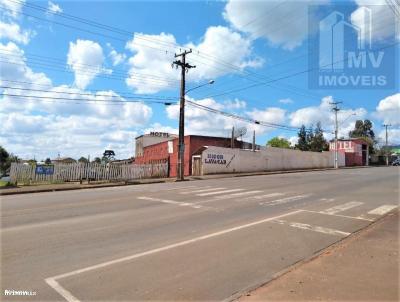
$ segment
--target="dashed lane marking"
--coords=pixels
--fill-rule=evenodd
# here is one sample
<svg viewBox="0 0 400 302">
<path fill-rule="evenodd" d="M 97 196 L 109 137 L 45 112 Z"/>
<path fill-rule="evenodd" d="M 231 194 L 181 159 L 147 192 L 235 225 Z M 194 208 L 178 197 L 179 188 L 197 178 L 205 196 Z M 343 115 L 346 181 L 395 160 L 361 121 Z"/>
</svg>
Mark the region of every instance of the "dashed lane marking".
<svg viewBox="0 0 400 302">
<path fill-rule="evenodd" d="M 387 213 L 396 208 L 397 208 L 397 205 L 383 205 L 379 207 L 372 210 L 368 212 L 368 214 L 377 215 L 383 215 Z"/>
<path fill-rule="evenodd" d="M 235 192 L 239 191 L 243 191 L 245 189 L 232 189 L 228 190 L 224 190 L 215 192 L 211 192 L 196 194 L 198 196 L 207 196 L 221 194 Z"/>
<path fill-rule="evenodd" d="M 275 197 L 281 196 L 285 195 L 285 193 L 275 192 L 276 193 L 271 193 L 263 195 L 253 196 L 254 197 L 249 197 L 250 200 L 250 198 L 253 199 L 261 199 Z"/>
<path fill-rule="evenodd" d="M 297 228 L 305 230 L 308 230 L 321 233 L 332 235 L 341 236 L 347 236 L 351 234 L 351 233 L 324 227 L 311 225 L 309 224 L 294 222 L 290 222 L 282 220 L 277 219 L 270 222 L 274 222 L 285 225 L 289 225 L 291 227 Z"/>
<path fill-rule="evenodd" d="M 235 197 L 248 195 L 260 193 L 264 192 L 259 190 L 256 190 L 252 191 L 248 191 L 236 193 L 230 194 L 229 193 L 229 197 Z"/>
<path fill-rule="evenodd" d="M 319 211 L 324 214 L 335 214 L 352 208 L 355 207 L 359 206 L 363 204 L 363 202 L 352 201 L 344 204 L 332 207 L 322 211 Z"/>
</svg>

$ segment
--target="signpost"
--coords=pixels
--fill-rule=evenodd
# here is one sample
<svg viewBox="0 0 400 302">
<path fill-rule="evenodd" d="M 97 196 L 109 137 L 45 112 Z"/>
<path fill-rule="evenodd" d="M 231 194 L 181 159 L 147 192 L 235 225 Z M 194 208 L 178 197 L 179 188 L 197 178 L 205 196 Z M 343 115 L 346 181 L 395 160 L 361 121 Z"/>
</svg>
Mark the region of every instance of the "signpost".
<svg viewBox="0 0 400 302">
<path fill-rule="evenodd" d="M 40 175 L 53 175 L 54 173 L 54 165 L 47 165 L 37 164 L 35 168 L 35 174 Z"/>
</svg>

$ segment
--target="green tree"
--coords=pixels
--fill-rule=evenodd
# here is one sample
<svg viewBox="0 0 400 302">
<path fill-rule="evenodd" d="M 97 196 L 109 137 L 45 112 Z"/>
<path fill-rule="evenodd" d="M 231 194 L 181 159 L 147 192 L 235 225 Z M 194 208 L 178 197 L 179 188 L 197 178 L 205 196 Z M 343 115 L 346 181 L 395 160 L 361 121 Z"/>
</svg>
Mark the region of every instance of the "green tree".
<svg viewBox="0 0 400 302">
<path fill-rule="evenodd" d="M 318 122 L 315 127 L 311 137 L 310 138 L 310 151 L 318 152 L 327 151 L 329 148 L 328 142 L 326 140 L 323 135 L 323 131 L 321 126 L 321 122 Z"/>
<path fill-rule="evenodd" d="M 298 133 L 298 142 L 295 146 L 295 148 L 304 151 L 309 151 L 310 149 L 309 139 L 309 135 L 307 133 L 306 127 L 303 125 L 302 125 Z"/>
<path fill-rule="evenodd" d="M 95 157 L 93 161 L 92 162 L 99 164 L 101 163 L 101 159 L 99 157 Z"/>
<path fill-rule="evenodd" d="M 9 167 L 9 159 L 10 155 L 9 154 L 6 150 L 6 149 L 1 146 L 0 147 L 0 175 L 4 174 L 7 170 Z"/>
<path fill-rule="evenodd" d="M 82 156 L 82 158 L 81 156 L 78 160 L 79 163 L 88 163 L 88 159 Z"/>
<path fill-rule="evenodd" d="M 51 159 L 50 158 L 46 158 L 45 163 L 47 165 L 51 164 Z"/>
<path fill-rule="evenodd" d="M 290 142 L 286 139 L 284 138 L 274 137 L 267 142 L 267 146 L 281 148 L 290 148 Z"/>
<path fill-rule="evenodd" d="M 372 154 L 375 152 L 374 147 L 375 143 L 376 145 L 375 134 L 373 130 L 373 125 L 371 121 L 367 119 L 365 120 L 357 120 L 355 123 L 354 130 L 349 131 L 349 137 L 352 138 L 357 138 L 362 139 L 369 144 L 369 153 Z"/>
</svg>

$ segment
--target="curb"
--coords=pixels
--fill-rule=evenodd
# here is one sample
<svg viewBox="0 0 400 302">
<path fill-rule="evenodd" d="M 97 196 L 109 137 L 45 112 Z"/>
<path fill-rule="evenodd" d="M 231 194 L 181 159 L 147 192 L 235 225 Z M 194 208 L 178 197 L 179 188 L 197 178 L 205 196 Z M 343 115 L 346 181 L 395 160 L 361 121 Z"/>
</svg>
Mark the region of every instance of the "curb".
<svg viewBox="0 0 400 302">
<path fill-rule="evenodd" d="M 0 196 L 23 194 L 41 193 L 48 192 L 64 191 L 79 190 L 91 189 L 104 188 L 126 186 L 132 185 L 151 184 L 160 183 L 175 182 L 175 178 L 166 178 L 162 180 L 159 179 L 151 181 L 151 180 L 144 182 L 140 181 L 140 180 L 127 183 L 113 183 L 97 185 L 90 185 L 83 187 L 61 187 L 41 189 L 37 189 L 18 191 L 0 191 Z M 200 180 L 219 179 L 226 178 L 245 177 L 267 175 L 298 173 L 309 172 L 324 171 L 337 170 L 334 168 L 324 168 L 322 169 L 314 169 L 292 170 L 271 171 L 265 172 L 246 173 L 234 174 L 211 174 L 207 176 L 190 176 L 186 177 L 186 181 L 195 181 Z M 373 166 L 359 166 L 355 167 L 343 167 L 339 169 L 352 169 L 369 168 L 373 168 Z"/>
</svg>

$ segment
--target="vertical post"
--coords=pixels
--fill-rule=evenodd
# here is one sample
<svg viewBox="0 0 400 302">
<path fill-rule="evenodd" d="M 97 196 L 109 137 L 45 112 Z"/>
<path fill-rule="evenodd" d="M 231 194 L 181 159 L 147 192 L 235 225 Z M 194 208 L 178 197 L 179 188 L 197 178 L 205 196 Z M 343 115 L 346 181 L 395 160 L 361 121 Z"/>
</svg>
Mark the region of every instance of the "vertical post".
<svg viewBox="0 0 400 302">
<path fill-rule="evenodd" d="M 175 54 L 175 58 L 181 56 L 183 60 L 179 61 L 174 61 L 172 65 L 181 66 L 181 76 L 180 99 L 180 104 L 179 127 L 178 150 L 178 157 L 177 176 L 177 180 L 184 180 L 184 151 L 185 147 L 184 142 L 184 120 L 185 98 L 185 75 L 187 70 L 191 68 L 195 68 L 196 67 L 186 63 L 186 55 L 192 52 L 192 50 L 186 51 L 186 49 L 183 53 L 179 54 Z"/>
<path fill-rule="evenodd" d="M 183 66 L 181 69 L 181 77 L 180 100 L 180 104 L 179 127 L 179 132 L 178 155 L 178 179 L 183 181 L 184 177 L 184 117 L 185 95 L 185 65 L 186 61 L 185 59 L 186 57 L 185 52 L 182 56 L 182 60 Z"/>
<path fill-rule="evenodd" d="M 385 124 L 383 125 L 385 128 L 385 148 L 386 162 L 386 166 L 389 166 L 389 158 L 388 141 L 388 127 L 392 126 L 389 124 Z"/>
<path fill-rule="evenodd" d="M 340 112 L 340 108 L 338 108 L 338 104 L 343 103 L 341 102 L 332 102 L 331 105 L 334 105 L 333 109 L 332 109 L 335 113 L 335 133 L 334 131 L 335 137 L 335 153 L 334 164 L 334 168 L 337 169 L 339 168 L 338 159 L 338 120 L 337 115 L 339 110 Z"/>
<path fill-rule="evenodd" d="M 234 146 L 234 126 L 232 127 L 231 140 L 231 147 L 233 150 Z"/>
<path fill-rule="evenodd" d="M 253 130 L 253 134 L 252 149 L 253 153 L 256 149 L 255 144 L 255 130 Z"/>
</svg>

